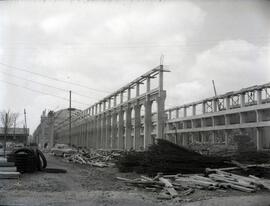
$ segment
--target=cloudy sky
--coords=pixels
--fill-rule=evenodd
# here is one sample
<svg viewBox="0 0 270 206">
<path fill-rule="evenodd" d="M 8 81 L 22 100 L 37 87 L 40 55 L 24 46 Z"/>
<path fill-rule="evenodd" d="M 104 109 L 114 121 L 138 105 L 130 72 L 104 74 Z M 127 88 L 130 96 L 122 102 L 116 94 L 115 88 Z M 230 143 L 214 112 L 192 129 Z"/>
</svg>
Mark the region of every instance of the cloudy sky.
<svg viewBox="0 0 270 206">
<path fill-rule="evenodd" d="M 219 94 L 249 86 L 270 82 L 270 1 L 227 0 L 161 1 L 68 1 L 0 1 L 0 110 L 9 109 L 15 112 L 20 112 L 20 123 L 23 119 L 23 109 L 27 108 L 28 124 L 32 133 L 39 122 L 42 110 L 47 109 L 57 110 L 68 106 L 68 90 L 74 91 L 72 106 L 83 109 L 159 64 L 161 54 L 164 54 L 164 63 L 171 72 L 165 74 L 165 88 L 167 92 L 166 108 L 179 105 L 214 95 L 211 80 L 215 80 L 217 90 Z M 64 82 L 74 82 L 69 84 Z"/>
</svg>

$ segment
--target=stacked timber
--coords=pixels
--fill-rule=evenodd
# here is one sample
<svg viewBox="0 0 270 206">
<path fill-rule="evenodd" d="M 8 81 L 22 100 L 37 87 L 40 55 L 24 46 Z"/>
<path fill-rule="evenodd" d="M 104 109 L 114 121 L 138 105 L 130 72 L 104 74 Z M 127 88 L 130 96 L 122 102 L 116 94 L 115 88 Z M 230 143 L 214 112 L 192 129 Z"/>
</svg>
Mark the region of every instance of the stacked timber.
<svg viewBox="0 0 270 206">
<path fill-rule="evenodd" d="M 113 166 L 115 165 L 114 161 L 121 155 L 119 151 L 113 150 L 115 151 L 103 150 L 95 150 L 90 151 L 86 150 L 78 150 L 76 153 L 72 154 L 64 154 L 64 159 L 69 162 L 79 163 L 80 164 L 84 164 L 96 167 L 108 167 Z"/>
<path fill-rule="evenodd" d="M 196 190 L 227 190 L 231 189 L 249 193 L 258 191 L 262 189 L 270 190 L 270 180 L 256 177 L 251 175 L 247 176 L 238 175 L 217 169 L 207 169 L 205 174 L 188 174 L 164 175 L 160 173 L 153 178 L 142 176 L 136 179 L 130 179 L 119 177 L 117 179 L 125 182 L 126 184 L 133 185 L 158 193 L 158 199 L 170 199 L 183 196 L 188 195 L 192 193 Z"/>
<path fill-rule="evenodd" d="M 17 173 L 17 168 L 16 168 L 14 163 L 12 162 L 7 162 L 7 159 L 3 158 L 0 158 L 0 179 L 16 179 L 20 177 L 20 173 L 18 171 Z"/>
</svg>

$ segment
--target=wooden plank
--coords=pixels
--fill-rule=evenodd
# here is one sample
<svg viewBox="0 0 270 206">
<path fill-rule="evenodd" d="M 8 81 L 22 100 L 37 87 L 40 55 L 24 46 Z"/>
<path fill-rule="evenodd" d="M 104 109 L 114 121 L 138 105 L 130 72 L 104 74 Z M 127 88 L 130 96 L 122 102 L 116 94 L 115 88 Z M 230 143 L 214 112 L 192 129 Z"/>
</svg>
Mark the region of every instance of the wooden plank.
<svg viewBox="0 0 270 206">
<path fill-rule="evenodd" d="M 231 160 L 231 163 L 237 166 L 245 171 L 248 171 L 248 167 L 242 164 L 237 161 L 233 160 Z"/>
<path fill-rule="evenodd" d="M 0 167 L 14 167 L 15 165 L 15 163 L 13 162 L 2 162 L 1 164 L 0 162 Z"/>
<path fill-rule="evenodd" d="M 17 168 L 15 167 L 0 167 L 0 172 L 16 172 L 17 170 Z"/>
<path fill-rule="evenodd" d="M 162 177 L 161 178 L 160 176 L 159 181 L 165 184 L 165 188 L 163 189 L 165 189 L 169 192 L 172 197 L 174 197 L 178 196 L 178 192 L 175 190 L 173 186 L 169 180 Z"/>
<path fill-rule="evenodd" d="M 19 178 L 20 174 L 19 172 L 0 172 L 0 179 L 12 179 Z"/>
<path fill-rule="evenodd" d="M 250 177 L 259 184 L 263 186 L 265 188 L 269 190 L 270 190 L 270 181 L 266 179 L 259 178 L 255 176 L 251 175 L 248 176 Z"/>
</svg>

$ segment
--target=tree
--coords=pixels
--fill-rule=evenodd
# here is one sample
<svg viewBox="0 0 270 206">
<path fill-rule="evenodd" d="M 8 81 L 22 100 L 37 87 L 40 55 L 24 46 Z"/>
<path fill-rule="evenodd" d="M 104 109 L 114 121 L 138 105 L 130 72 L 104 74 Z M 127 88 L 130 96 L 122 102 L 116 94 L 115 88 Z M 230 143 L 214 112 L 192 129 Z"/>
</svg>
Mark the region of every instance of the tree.
<svg viewBox="0 0 270 206">
<path fill-rule="evenodd" d="M 16 124 L 16 121 L 19 115 L 18 113 L 14 113 L 9 111 L 10 110 L 6 111 L 5 110 L 0 112 L 0 124 L 4 131 L 4 144 L 3 142 L 4 150 L 4 157 L 6 154 L 6 142 L 8 131 L 8 129 L 12 127 L 13 125 L 15 128 Z"/>
</svg>

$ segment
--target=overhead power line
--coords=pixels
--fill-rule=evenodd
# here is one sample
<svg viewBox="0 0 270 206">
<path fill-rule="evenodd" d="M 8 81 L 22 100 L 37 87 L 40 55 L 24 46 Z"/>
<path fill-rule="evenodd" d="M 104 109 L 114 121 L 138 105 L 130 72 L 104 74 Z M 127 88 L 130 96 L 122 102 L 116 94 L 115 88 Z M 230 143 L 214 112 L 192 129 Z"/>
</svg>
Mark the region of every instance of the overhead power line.
<svg viewBox="0 0 270 206">
<path fill-rule="evenodd" d="M 27 87 L 20 85 L 4 80 L 0 79 L 0 82 L 3 82 L 17 87 L 26 89 L 30 91 L 42 94 L 47 95 L 60 99 L 67 101 L 70 101 L 68 100 L 70 99 L 66 98 L 60 96 L 45 92 L 37 90 Z M 90 105 L 79 101 L 73 100 L 73 102 L 78 103 L 80 104 L 89 106 Z"/>
<path fill-rule="evenodd" d="M 48 87 L 56 89 L 61 91 L 68 92 L 70 91 L 62 88 L 57 87 L 47 84 L 39 82 L 34 80 L 28 79 L 6 72 L 0 70 L 0 73 L 10 76 L 14 77 L 18 79 L 21 79 L 25 81 L 32 82 L 36 84 L 42 85 Z M 72 92 L 75 94 L 79 96 L 80 96 L 92 99 L 97 99 L 93 97 L 92 97 L 82 94 L 76 92 Z"/>
<path fill-rule="evenodd" d="M 21 71 L 29 73 L 46 78 L 51 80 L 60 82 L 73 85 L 84 88 L 91 90 L 96 92 L 109 93 L 108 91 L 101 90 L 89 87 L 85 85 L 74 82 L 70 82 L 70 81 L 63 80 L 53 77 L 49 76 L 36 72 L 35 72 L 28 70 L 17 67 L 0 62 L 0 66 L 1 65 L 8 68 Z"/>
</svg>

